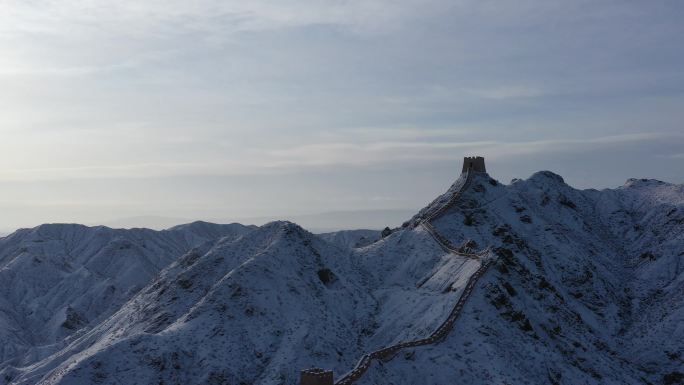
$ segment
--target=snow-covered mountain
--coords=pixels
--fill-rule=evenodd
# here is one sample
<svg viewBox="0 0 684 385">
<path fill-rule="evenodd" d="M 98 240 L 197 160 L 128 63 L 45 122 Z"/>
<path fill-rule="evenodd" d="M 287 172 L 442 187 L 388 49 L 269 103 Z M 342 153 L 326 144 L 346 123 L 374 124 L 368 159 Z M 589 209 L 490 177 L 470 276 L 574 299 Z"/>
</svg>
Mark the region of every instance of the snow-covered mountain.
<svg viewBox="0 0 684 385">
<path fill-rule="evenodd" d="M 333 370 L 338 379 L 366 353 L 397 343 L 429 337 L 443 323 L 459 300 L 470 277 L 483 265 L 478 253 L 488 249 L 496 261 L 477 282 L 448 336 L 439 343 L 404 349 L 382 360 L 373 360 L 358 384 L 675 384 L 684 382 L 684 187 L 651 180 L 631 180 L 617 190 L 574 190 L 559 176 L 546 171 L 504 186 L 484 173 L 463 174 L 448 191 L 386 237 L 364 232 L 342 232 L 316 236 L 290 222 L 274 222 L 258 228 L 215 228 L 208 224 L 180 226 L 164 232 L 61 226 L 22 230 L 0 241 L 0 279 L 4 291 L 0 306 L 0 340 L 5 348 L 0 369 L 0 384 L 23 384 L 297 384 L 300 369 L 315 366 Z"/>
<path fill-rule="evenodd" d="M 353 248 L 358 248 L 370 245 L 381 238 L 381 231 L 375 230 L 360 229 L 358 230 L 344 230 L 342 231 L 323 233 L 317 235 L 325 241 L 344 247 Z"/>
<path fill-rule="evenodd" d="M 539 172 L 526 181 L 518 180 L 506 187 L 480 174 L 463 194 L 460 204 L 433 222 L 436 229 L 454 244 L 469 242 L 492 247 L 500 257 L 495 268 L 480 281 L 481 289 L 472 296 L 455 332 L 443 343 L 411 352 L 382 366 L 374 366 L 359 383 L 448 383 L 454 379 L 466 384 L 491 383 L 611 384 L 678 383 L 683 382 L 684 331 L 684 187 L 651 180 L 629 180 L 621 189 L 578 191 L 566 185 L 561 177 L 549 172 Z"/>
<path fill-rule="evenodd" d="M 69 224 L 49 224 L 30 229 L 22 229 L 0 240 L 0 342 L 0 360 L 3 366 L 21 366 L 41 359 L 62 348 L 85 329 L 98 323 L 110 315 L 155 277 L 167 265 L 192 248 L 222 237 L 232 239 L 249 232 L 252 228 L 237 224 L 223 225 L 197 222 L 162 231 L 143 229 L 125 230 Z"/>
</svg>

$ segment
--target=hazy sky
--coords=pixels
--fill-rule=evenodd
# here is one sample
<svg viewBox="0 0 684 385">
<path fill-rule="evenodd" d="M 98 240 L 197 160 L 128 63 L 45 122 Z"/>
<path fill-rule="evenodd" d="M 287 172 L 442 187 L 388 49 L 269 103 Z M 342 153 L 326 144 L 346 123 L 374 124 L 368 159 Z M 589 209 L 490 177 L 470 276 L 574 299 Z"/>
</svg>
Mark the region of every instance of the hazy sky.
<svg viewBox="0 0 684 385">
<path fill-rule="evenodd" d="M 680 1 L 586 1 L 388 0 L 300 1 L 119 0 L 114 2 L 83 0 L 0 0 L 0 231 L 47 222 L 101 223 L 130 216 L 160 216 L 184 218 L 234 218 L 350 210 L 419 208 L 447 187 L 459 173 L 463 155 L 484 155 L 491 175 L 505 182 L 548 168 L 576 187 L 616 187 L 630 177 L 652 177 L 676 183 L 684 183 L 684 3 Z"/>
</svg>

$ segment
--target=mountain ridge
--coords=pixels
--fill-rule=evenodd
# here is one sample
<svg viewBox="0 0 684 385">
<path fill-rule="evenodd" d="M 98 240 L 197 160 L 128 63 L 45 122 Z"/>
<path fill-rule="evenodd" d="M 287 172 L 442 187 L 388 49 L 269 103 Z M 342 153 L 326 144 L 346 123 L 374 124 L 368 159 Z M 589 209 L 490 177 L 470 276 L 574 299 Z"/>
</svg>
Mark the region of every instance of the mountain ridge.
<svg viewBox="0 0 684 385">
<path fill-rule="evenodd" d="M 575 190 L 553 172 L 543 171 L 505 186 L 484 173 L 475 173 L 456 202 L 449 202 L 465 183 L 461 179 L 399 228 L 372 243 L 357 244 L 361 232 L 319 237 L 290 222 L 273 222 L 235 237 L 208 241 L 180 255 L 113 313 L 94 324 L 80 327 L 66 343 L 71 347 L 53 349 L 26 362 L 2 363 L 0 374 L 7 384 L 166 383 L 223 383 L 295 384 L 298 370 L 312 365 L 333 369 L 339 378 L 366 352 L 403 341 L 428 337 L 448 317 L 480 263 L 447 253 L 419 222 L 446 207 L 444 213 L 430 221 L 437 232 L 456 248 L 475 251 L 490 248 L 500 258 L 475 287 L 451 333 L 438 345 L 412 348 L 380 366 L 374 364 L 357 383 L 380 384 L 446 383 L 455 378 L 464 384 L 499 383 L 605 384 L 675 383 L 680 375 L 683 331 L 678 326 L 684 317 L 684 186 L 655 181 L 630 180 L 617 189 Z"/>
</svg>

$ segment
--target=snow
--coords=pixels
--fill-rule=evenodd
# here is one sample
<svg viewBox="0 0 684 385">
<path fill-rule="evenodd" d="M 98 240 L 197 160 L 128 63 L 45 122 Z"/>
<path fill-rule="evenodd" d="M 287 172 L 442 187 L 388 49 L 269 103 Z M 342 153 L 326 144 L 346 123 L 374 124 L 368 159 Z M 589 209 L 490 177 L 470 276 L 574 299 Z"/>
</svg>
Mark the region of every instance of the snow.
<svg viewBox="0 0 684 385">
<path fill-rule="evenodd" d="M 452 187 L 384 239 L 377 231 L 359 230 L 315 235 L 290 222 L 273 222 L 260 227 L 194 223 L 159 232 L 143 229 L 121 230 L 73 225 L 47 225 L 19 231 L 0 240 L 0 341 L 0 383 L 15 384 L 297 384 L 299 370 L 314 366 L 334 370 L 336 379 L 351 369 L 364 354 L 389 345 L 430 335 L 449 315 L 481 261 L 446 253 L 419 222 L 430 217 L 433 228 L 453 245 L 475 252 L 490 249 L 499 258 L 477 283 L 451 333 L 441 343 L 402 350 L 391 359 L 373 363 L 358 384 L 623 384 L 664 383 L 676 378 L 682 368 L 684 325 L 684 186 L 649 180 L 629 180 L 622 188 L 601 190 L 575 190 L 553 172 L 543 171 L 505 186 L 482 172 L 459 178 Z M 443 215 L 433 215 L 447 205 Z M 464 190 L 455 202 L 454 193 Z"/>
<path fill-rule="evenodd" d="M 0 360 L 4 365 L 21 365 L 40 359 L 64 346 L 72 334 L 89 325 L 95 325 L 116 310 L 178 256 L 195 246 L 210 241 L 220 235 L 234 237 L 252 230 L 241 225 L 214 225 L 199 227 L 194 224 L 182 229 L 174 229 L 160 232 L 144 229 L 124 230 L 68 224 L 49 224 L 30 229 L 22 229 L 0 240 L 0 326 L 1 343 Z M 67 314 L 71 314 L 71 322 L 67 322 Z"/>
<path fill-rule="evenodd" d="M 358 230 L 347 230 L 318 234 L 319 237 L 326 241 L 343 247 L 356 248 L 367 246 L 381 238 L 381 231 L 373 230 L 360 229 Z"/>
</svg>

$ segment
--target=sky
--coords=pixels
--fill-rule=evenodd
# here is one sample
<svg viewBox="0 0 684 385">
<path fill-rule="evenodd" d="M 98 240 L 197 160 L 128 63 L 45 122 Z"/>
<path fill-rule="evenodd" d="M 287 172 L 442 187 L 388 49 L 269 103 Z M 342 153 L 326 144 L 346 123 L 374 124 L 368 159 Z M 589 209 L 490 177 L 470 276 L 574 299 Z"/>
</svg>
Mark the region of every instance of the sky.
<svg viewBox="0 0 684 385">
<path fill-rule="evenodd" d="M 0 0 L 0 232 L 47 222 L 74 222 L 90 224 L 131 223 L 162 227 L 161 223 L 198 219 L 224 221 L 259 218 L 294 218 L 329 213 L 363 213 L 359 228 L 398 220 L 388 213 L 411 213 L 441 193 L 459 176 L 463 155 L 485 155 L 489 174 L 505 183 L 541 170 L 555 171 L 576 188 L 619 187 L 629 177 L 651 177 L 674 183 L 684 183 L 684 5 L 681 1 L 421 0 L 180 1 Z"/>
</svg>

